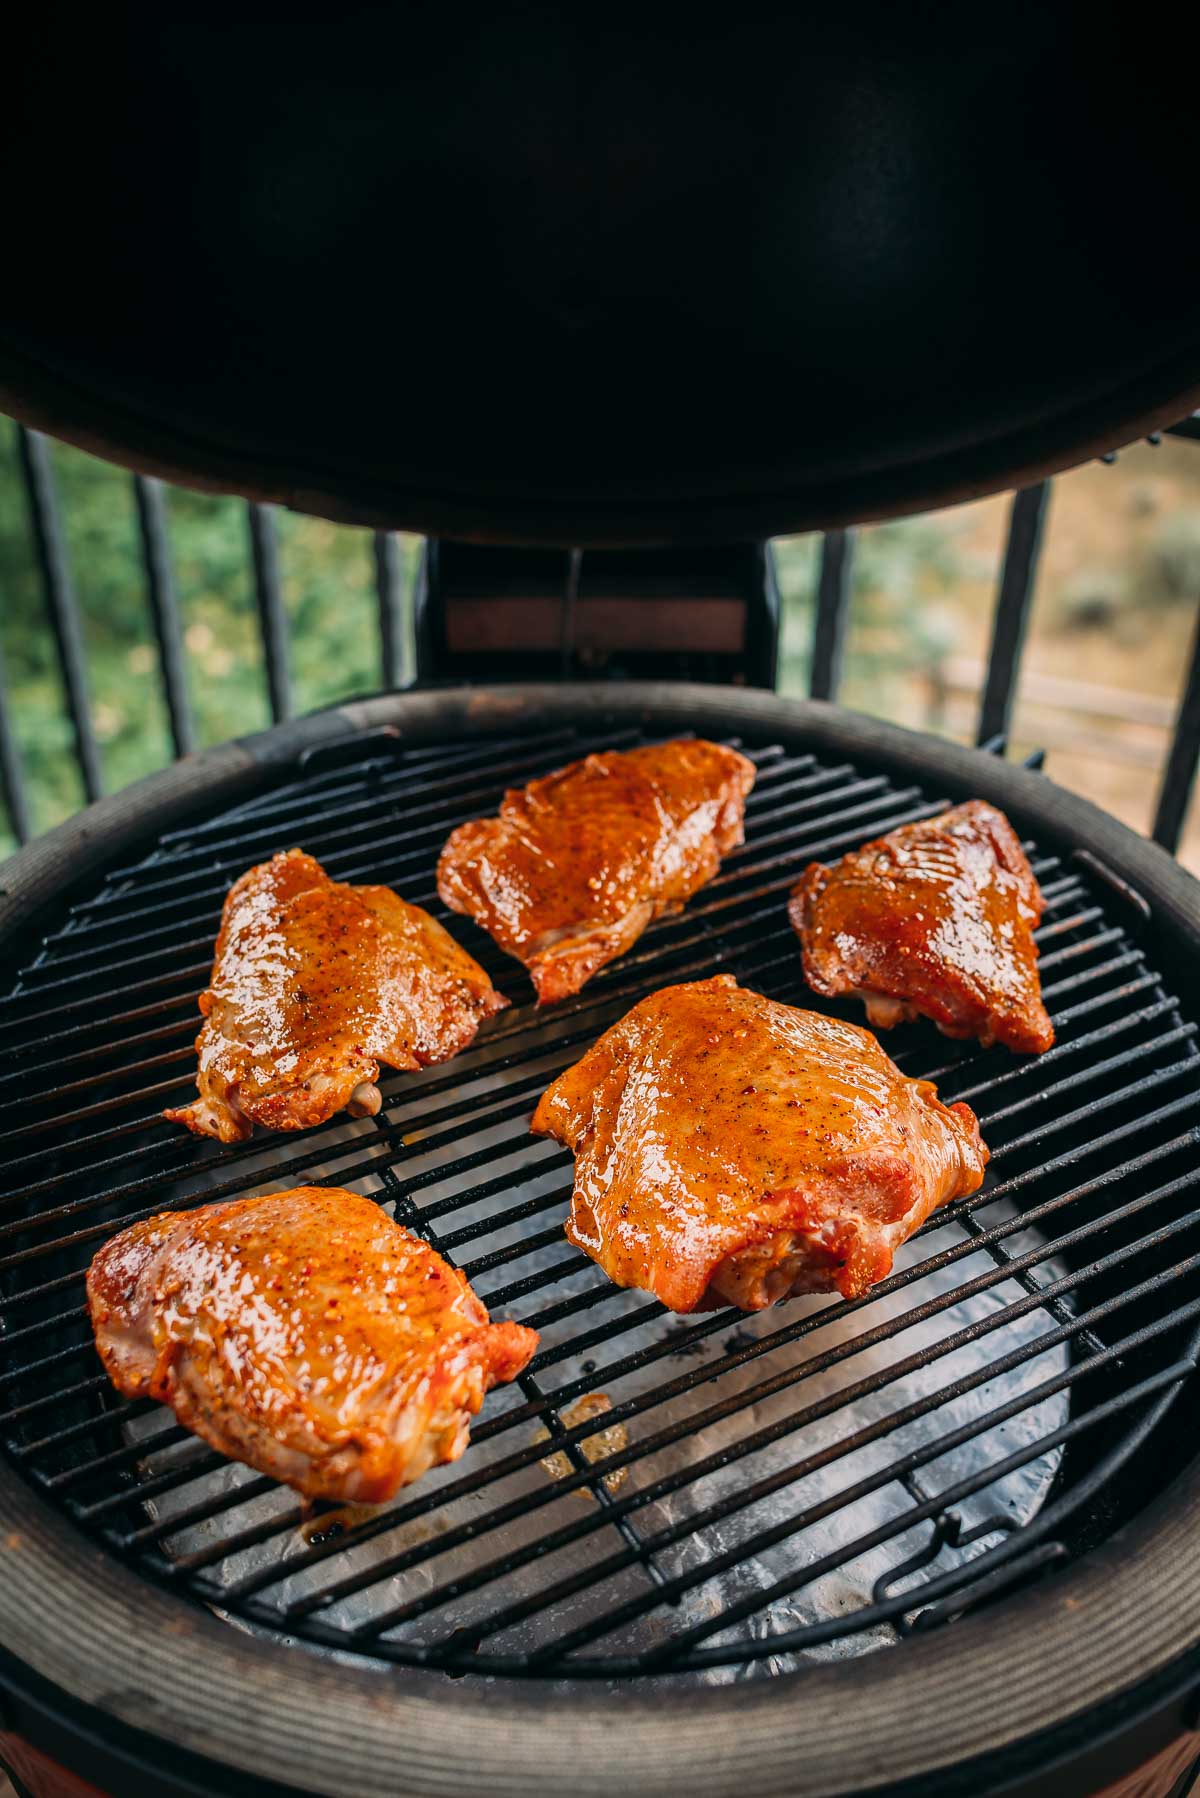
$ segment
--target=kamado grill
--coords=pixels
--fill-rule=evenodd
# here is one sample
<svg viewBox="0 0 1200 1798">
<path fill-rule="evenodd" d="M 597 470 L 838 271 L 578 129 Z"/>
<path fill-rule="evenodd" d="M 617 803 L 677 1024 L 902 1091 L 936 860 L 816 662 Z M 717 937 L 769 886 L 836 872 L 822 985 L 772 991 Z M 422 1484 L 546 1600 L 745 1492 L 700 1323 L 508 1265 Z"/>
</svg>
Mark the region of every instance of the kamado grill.
<svg viewBox="0 0 1200 1798">
<path fill-rule="evenodd" d="M 733 1726 L 771 1790 L 853 1790 L 877 1772 L 956 1790 L 987 1752 L 997 1772 L 1096 1738 L 1126 1720 L 1120 1700 L 1177 1734 L 1198 1631 L 1189 1386 L 1200 1320 L 1193 884 L 1165 857 L 1035 774 L 815 706 L 698 688 L 586 686 L 393 695 L 213 752 L 142 787 L 140 810 L 155 846 L 134 857 L 83 824 L 27 852 L 9 888 L 9 916 L 39 930 L 5 1013 L 9 1115 L 3 1232 L 5 1627 L 22 1729 L 118 1792 L 204 1786 L 193 1751 L 286 1789 L 389 1791 L 436 1777 L 465 1790 L 472 1774 L 502 1790 L 570 1775 L 581 1788 L 668 1786 L 683 1766 L 699 1790 L 728 1790 Z M 619 1292 L 560 1236 L 570 1158 L 526 1134 L 530 1106 L 551 1077 L 636 998 L 668 981 L 724 970 L 776 997 L 808 1003 L 782 900 L 800 858 L 837 852 L 970 791 L 996 799 L 1027 831 L 1048 902 L 1041 963 L 1060 1043 L 1033 1062 L 909 1029 L 893 1040 L 901 1064 L 975 1106 L 995 1156 L 985 1192 L 932 1219 L 885 1284 L 858 1303 L 674 1319 L 642 1295 Z M 516 781 L 600 742 L 628 743 L 688 728 L 741 742 L 759 766 L 744 848 L 689 908 L 564 1005 L 538 1014 L 485 938 L 465 937 L 518 1003 L 449 1067 L 389 1079 L 380 1118 L 230 1150 L 180 1139 L 157 1115 L 190 1081 L 195 1000 L 227 881 L 246 863 L 302 837 L 338 876 L 386 880 L 426 903 L 443 835 Z M 97 1367 L 81 1307 L 81 1270 L 116 1225 L 159 1208 L 314 1178 L 370 1190 L 462 1266 L 494 1312 L 537 1324 L 543 1346 L 520 1387 L 493 1397 L 467 1456 L 379 1514 L 307 1516 L 295 1496 L 223 1463 L 150 1406 L 118 1403 Z M 47 931 L 46 897 L 68 862 L 85 879 L 79 898 Z M 953 1691 L 934 1741 L 910 1710 L 920 1689 Z M 805 1764 L 779 1772 L 786 1742 L 810 1734 Z M 592 1416 L 578 1402 L 599 1390 L 611 1408 Z"/>
<path fill-rule="evenodd" d="M 24 849 L 5 869 L 0 938 L 11 977 L 0 1021 L 0 1757 L 33 1794 L 692 1792 L 710 1794 L 1182 1791 L 1200 1751 L 1200 1465 L 1195 1458 L 1200 1311 L 1200 888 L 1160 849 L 1001 753 L 1049 471 L 1178 420 L 1195 396 L 1200 338 L 1175 288 L 1152 304 L 1127 269 L 1168 212 L 1188 146 L 1157 154 L 1134 46 L 1093 57 L 1040 13 L 1038 124 L 998 161 L 987 134 L 1008 105 L 1020 47 L 973 43 L 961 95 L 928 43 L 899 45 L 882 16 L 874 61 L 824 27 L 812 57 L 812 132 L 796 141 L 746 72 L 800 43 L 792 28 L 630 46 L 561 19 L 449 46 L 435 23 L 399 74 L 382 41 L 308 64 L 301 47 L 242 40 L 211 168 L 195 147 L 224 43 L 179 44 L 169 19 L 127 38 L 108 87 L 40 26 L 14 120 L 27 145 L 50 93 L 90 158 L 79 228 L 105 242 L 123 307 L 62 316 L 63 234 L 36 207 L 55 171 L 33 161 L 20 215 L 38 246 L 3 333 L 7 405 L 20 417 L 135 465 L 172 708 L 180 700 L 154 472 L 375 524 L 382 618 L 395 619 L 394 526 L 428 530 L 417 605 L 418 689 L 356 701 L 184 759 Z M 679 1318 L 612 1284 L 562 1237 L 571 1157 L 527 1130 L 537 1096 L 609 1024 L 658 986 L 724 971 L 773 998 L 813 1007 L 784 902 L 801 868 L 973 795 L 1002 806 L 1022 836 L 1049 905 L 1037 937 L 1056 1047 L 1029 1059 L 904 1025 L 886 1040 L 901 1067 L 975 1109 L 993 1156 L 983 1191 L 937 1212 L 865 1298 Z M 526 975 L 462 918 L 452 928 L 513 1003 L 453 1062 L 384 1079 L 380 1115 L 228 1147 L 184 1136 L 159 1114 L 192 1093 L 197 1006 L 226 888 L 250 864 L 300 844 L 340 880 L 383 882 L 436 911 L 436 855 L 455 824 L 493 811 L 502 793 L 581 755 L 694 733 L 739 746 L 757 765 L 744 845 L 690 904 L 565 1002 L 535 1012 Z M 490 1396 L 467 1453 L 378 1511 L 321 1508 L 210 1451 L 156 1407 L 119 1400 L 95 1359 L 82 1284 L 94 1249 L 131 1220 L 209 1200 L 321 1181 L 370 1194 L 465 1272 L 491 1310 L 542 1332 L 528 1371 Z M 850 521 L 1013 484 L 1017 497 L 977 751 L 771 692 L 779 618 L 767 532 Z M 1114 225 L 1074 177 L 1073 134 L 1102 113 L 1144 189 L 1102 326 L 1076 304 Z M 428 232 L 421 278 L 356 300 L 327 284 L 330 250 L 402 192 Z M 1009 180 L 1048 299 L 1036 332 L 1005 314 L 1011 286 L 964 314 Z M 848 535 L 824 539 L 813 691 L 833 693 L 846 606 Z M 286 653 L 268 510 L 252 509 L 257 587 L 276 717 L 287 715 Z M 24 436 L 47 590 L 71 635 L 42 439 Z M 724 317 L 668 277 L 724 232 L 748 253 L 718 284 Z M 499 264 L 469 344 L 456 195 Z M 138 222 L 183 193 L 158 219 L 158 274 L 187 271 L 169 331 L 147 295 Z M 1079 207 L 1072 237 L 1011 164 L 1048 159 Z M 746 429 L 768 366 L 779 399 L 808 405 L 808 430 Z M 226 284 L 188 262 L 200 219 L 246 277 Z M 1159 816 L 1179 824 L 1195 757 L 1181 729 Z M 421 355 L 400 414 L 390 333 Z M 146 181 L 116 201 L 103 180 L 135 152 Z M 496 137 L 496 71 L 526 132 Z M 816 275 L 802 292 L 786 266 L 806 228 Z M 313 350 L 310 405 L 296 409 L 295 356 Z M 310 230 L 298 227 L 296 182 L 321 200 Z M 595 154 L 591 110 L 622 122 Z M 688 181 L 704 121 L 704 181 Z"/>
</svg>

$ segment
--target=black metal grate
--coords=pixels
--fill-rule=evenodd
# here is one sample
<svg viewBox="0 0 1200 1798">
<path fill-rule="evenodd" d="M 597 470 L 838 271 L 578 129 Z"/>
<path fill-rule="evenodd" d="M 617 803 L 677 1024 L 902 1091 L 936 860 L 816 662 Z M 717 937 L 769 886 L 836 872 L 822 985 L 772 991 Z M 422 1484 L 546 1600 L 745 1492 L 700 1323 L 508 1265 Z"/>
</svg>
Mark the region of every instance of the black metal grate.
<svg viewBox="0 0 1200 1798">
<path fill-rule="evenodd" d="M 536 1096 L 599 1032 L 650 989 L 723 969 L 779 999 L 810 1005 L 783 899 L 800 868 L 945 803 L 878 772 L 757 743 L 745 846 L 679 918 L 661 924 L 574 1000 L 537 1014 L 523 973 L 460 918 L 452 926 L 514 1002 L 462 1057 L 422 1074 L 385 1076 L 381 1117 L 228 1148 L 185 1137 L 158 1114 L 191 1093 L 196 1007 L 226 886 L 252 861 L 299 843 L 341 878 L 383 881 L 436 910 L 433 863 L 450 828 L 494 807 L 501 791 L 598 744 L 564 731 L 411 750 L 368 740 L 350 762 L 312 758 L 289 785 L 162 840 L 137 866 L 116 870 L 48 934 L 1 1015 L 0 1438 L 25 1475 L 80 1523 L 144 1571 L 252 1624 L 341 1649 L 451 1670 L 594 1676 L 781 1664 L 779 1657 L 873 1645 L 940 1620 L 1087 1544 L 1118 1521 L 1132 1459 L 1192 1370 L 1200 1325 L 1200 1061 L 1193 1030 L 1155 967 L 1142 904 L 1093 861 L 1032 853 L 1050 905 L 1040 934 L 1045 991 L 1060 1040 L 1036 1062 L 946 1041 L 926 1025 L 895 1032 L 887 1045 L 903 1067 L 975 1106 L 994 1156 L 984 1192 L 932 1218 L 882 1285 L 854 1304 L 800 1301 L 750 1319 L 728 1311 L 681 1321 L 641 1294 L 619 1292 L 561 1236 L 571 1157 L 527 1133 Z M 82 1274 L 97 1245 L 123 1224 L 162 1208 L 315 1179 L 368 1190 L 466 1271 L 491 1309 L 541 1329 L 542 1347 L 521 1382 L 490 1397 L 466 1457 L 376 1513 L 308 1513 L 292 1493 L 215 1455 L 151 1405 L 118 1401 L 97 1365 L 82 1307 Z"/>
</svg>

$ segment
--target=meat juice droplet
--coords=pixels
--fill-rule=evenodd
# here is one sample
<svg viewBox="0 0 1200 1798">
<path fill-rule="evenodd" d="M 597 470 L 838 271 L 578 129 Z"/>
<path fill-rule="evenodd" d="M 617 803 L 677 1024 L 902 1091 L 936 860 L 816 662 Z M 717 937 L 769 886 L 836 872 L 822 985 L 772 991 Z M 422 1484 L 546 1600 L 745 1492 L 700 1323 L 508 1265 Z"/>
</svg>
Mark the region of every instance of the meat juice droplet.
<svg viewBox="0 0 1200 1798">
<path fill-rule="evenodd" d="M 623 1450 L 628 1446 L 628 1434 L 624 1423 L 617 1423 L 581 1439 L 577 1446 L 585 1460 L 591 1465 Z M 590 1393 L 582 1395 L 561 1413 L 562 1423 L 568 1430 L 601 1416 L 611 1409 L 612 1401 L 607 1393 Z M 551 1479 L 563 1479 L 576 1471 L 573 1461 L 565 1451 L 558 1450 L 543 1458 L 540 1464 Z M 626 1480 L 628 1469 L 621 1467 L 603 1475 L 603 1485 L 610 1494 L 616 1492 Z M 576 1496 L 586 1499 L 594 1497 L 586 1485 L 576 1488 Z M 539 1428 L 534 1434 L 534 1442 L 548 1439 L 548 1431 Z"/>
</svg>

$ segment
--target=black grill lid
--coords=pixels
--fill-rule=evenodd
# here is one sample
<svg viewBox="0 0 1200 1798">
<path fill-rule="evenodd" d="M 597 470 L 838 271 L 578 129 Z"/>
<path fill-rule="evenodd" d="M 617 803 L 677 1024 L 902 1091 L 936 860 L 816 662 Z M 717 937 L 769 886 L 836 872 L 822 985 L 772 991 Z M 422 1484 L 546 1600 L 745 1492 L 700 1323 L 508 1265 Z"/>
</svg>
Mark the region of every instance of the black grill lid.
<svg viewBox="0 0 1200 1798">
<path fill-rule="evenodd" d="M 9 64 L 6 242 L 14 259 L 0 322 L 0 397 L 19 416 L 135 465 L 344 517 L 444 534 L 591 543 L 768 534 L 926 506 L 1024 481 L 1178 417 L 1200 398 L 1199 234 L 1192 228 L 1200 117 L 1185 86 L 1194 65 L 1182 30 L 1024 1 L 974 19 L 957 7 L 764 10 L 619 22 L 605 9 L 325 9 L 318 23 L 223 9 L 105 9 L 86 18 L 54 1 L 24 14 Z"/>
</svg>

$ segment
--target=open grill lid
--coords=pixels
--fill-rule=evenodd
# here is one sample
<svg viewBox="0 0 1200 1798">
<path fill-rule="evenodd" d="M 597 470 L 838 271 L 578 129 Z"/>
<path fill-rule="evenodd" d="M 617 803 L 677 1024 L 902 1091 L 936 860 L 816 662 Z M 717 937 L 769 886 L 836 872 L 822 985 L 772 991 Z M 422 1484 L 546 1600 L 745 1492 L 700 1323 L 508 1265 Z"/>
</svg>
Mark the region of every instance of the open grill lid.
<svg viewBox="0 0 1200 1798">
<path fill-rule="evenodd" d="M 924 507 L 1024 482 L 1177 418 L 1200 399 L 1199 234 L 1191 226 L 1200 116 L 1181 87 L 1195 65 L 1181 32 L 1031 3 L 967 19 L 961 9 L 857 7 L 851 21 L 732 8 L 720 22 L 617 21 L 585 9 L 338 9 L 315 25 L 208 8 L 202 23 L 171 7 L 82 18 L 56 0 L 19 20 L 5 118 L 11 181 L 5 231 L 14 265 L 0 315 L 0 401 L 25 420 L 144 469 L 350 519 L 447 535 L 584 543 L 761 536 Z"/>
</svg>

